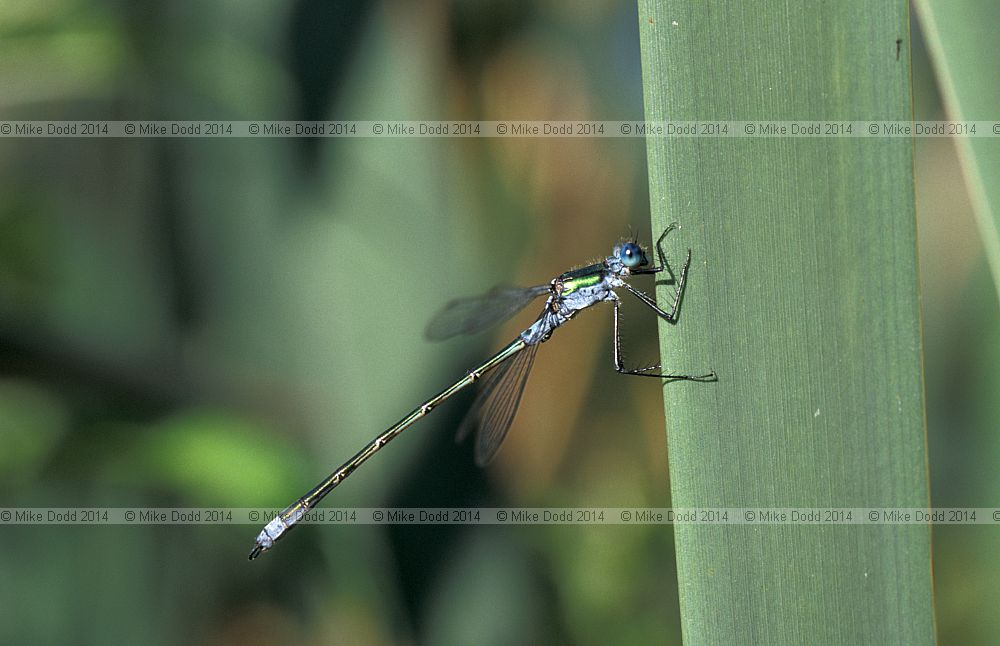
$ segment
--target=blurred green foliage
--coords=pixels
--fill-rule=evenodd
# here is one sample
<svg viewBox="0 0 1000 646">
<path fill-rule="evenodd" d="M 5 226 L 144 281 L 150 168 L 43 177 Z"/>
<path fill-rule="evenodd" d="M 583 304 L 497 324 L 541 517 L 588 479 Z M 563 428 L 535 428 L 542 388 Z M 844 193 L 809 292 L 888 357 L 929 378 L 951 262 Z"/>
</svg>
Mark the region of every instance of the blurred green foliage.
<svg viewBox="0 0 1000 646">
<path fill-rule="evenodd" d="M 534 283 L 600 256 L 631 227 L 650 235 L 643 141 L 610 139 L 418 140 L 5 139 L 0 161 L 0 506 L 283 506 L 420 400 L 485 356 L 516 328 L 444 345 L 426 344 L 420 335 L 430 314 L 452 296 L 480 292 L 499 282 Z M 244 556 L 257 527 L 238 526 L 4 527 L 0 533 L 0 642 L 7 643 L 512 643 L 680 642 L 679 613 L 670 527 L 309 527 L 251 566 Z M 642 110 L 636 9 L 628 3 L 429 2 L 157 3 L 18 0 L 0 3 L 0 119 L 640 119 Z M 449 404 L 409 432 L 336 492 L 330 506 L 668 506 L 661 397 L 657 384 L 621 378 L 610 367 L 610 311 L 582 316 L 541 351 L 520 415 L 497 462 L 484 472 L 472 468 L 469 448 L 451 440 L 465 403 Z M 935 504 L 996 501 L 996 310 L 950 143 L 917 145 L 924 287 L 931 459 Z M 995 634 L 996 534 L 952 527 L 935 542 L 942 641 L 987 644 Z M 625 311 L 626 353 L 638 362 L 657 356 L 655 325 L 639 308 Z M 936 105 L 926 59 L 914 64 L 917 105 Z"/>
</svg>

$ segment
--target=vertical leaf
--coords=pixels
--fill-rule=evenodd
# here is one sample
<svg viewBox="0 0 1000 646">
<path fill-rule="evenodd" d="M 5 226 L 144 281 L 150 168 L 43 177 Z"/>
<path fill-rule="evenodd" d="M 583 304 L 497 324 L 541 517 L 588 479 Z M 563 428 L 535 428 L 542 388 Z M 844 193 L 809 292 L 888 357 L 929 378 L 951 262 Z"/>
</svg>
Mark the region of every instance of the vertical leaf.
<svg viewBox="0 0 1000 646">
<path fill-rule="evenodd" d="M 911 143 L 908 138 L 667 138 L 647 140 L 654 229 L 676 219 L 683 227 L 668 247 L 675 258 L 689 245 L 695 256 L 679 326 L 662 325 L 662 358 L 671 369 L 695 373 L 714 368 L 720 379 L 715 384 L 677 383 L 664 385 L 673 502 L 676 507 L 925 507 L 928 501 Z M 736 3 L 639 2 L 646 118 L 652 120 L 910 120 L 907 3 L 793 3 L 782 0 Z M 676 539 L 683 631 L 687 643 L 928 644 L 934 640 L 929 527 L 917 525 L 748 525 L 678 525 Z"/>
</svg>

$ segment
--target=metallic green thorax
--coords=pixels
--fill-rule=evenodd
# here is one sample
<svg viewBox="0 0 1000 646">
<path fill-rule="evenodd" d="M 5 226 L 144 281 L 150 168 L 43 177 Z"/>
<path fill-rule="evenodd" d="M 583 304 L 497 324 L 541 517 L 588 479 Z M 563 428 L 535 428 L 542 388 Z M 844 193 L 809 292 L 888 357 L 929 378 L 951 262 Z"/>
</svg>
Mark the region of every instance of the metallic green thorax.
<svg viewBox="0 0 1000 646">
<path fill-rule="evenodd" d="M 603 264 L 596 264 L 565 273 L 558 279 L 562 286 L 561 294 L 566 295 L 570 294 L 582 288 L 593 286 L 603 280 L 603 271 L 605 268 Z"/>
</svg>

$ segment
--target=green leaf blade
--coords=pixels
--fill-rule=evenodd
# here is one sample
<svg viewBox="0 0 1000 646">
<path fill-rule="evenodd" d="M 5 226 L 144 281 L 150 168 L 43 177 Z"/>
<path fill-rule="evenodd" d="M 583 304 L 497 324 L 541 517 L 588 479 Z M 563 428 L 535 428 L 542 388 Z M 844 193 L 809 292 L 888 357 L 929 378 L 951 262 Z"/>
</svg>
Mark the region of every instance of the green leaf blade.
<svg viewBox="0 0 1000 646">
<path fill-rule="evenodd" d="M 675 258 L 689 245 L 695 254 L 679 326 L 661 325 L 663 360 L 671 370 L 694 373 L 714 368 L 720 379 L 716 384 L 675 383 L 664 386 L 674 507 L 927 507 L 928 496 L 911 143 L 907 138 L 671 138 L 647 141 L 654 229 L 676 219 L 683 225 L 668 253 Z M 773 1 L 728 6 L 639 2 L 647 120 L 910 120 L 908 17 L 905 2 L 872 7 L 858 2 L 795 6 Z M 933 643 L 934 637 L 929 528 L 923 525 L 679 525 L 675 532 L 685 640 L 690 643 Z M 896 38 L 905 39 L 897 60 Z"/>
</svg>

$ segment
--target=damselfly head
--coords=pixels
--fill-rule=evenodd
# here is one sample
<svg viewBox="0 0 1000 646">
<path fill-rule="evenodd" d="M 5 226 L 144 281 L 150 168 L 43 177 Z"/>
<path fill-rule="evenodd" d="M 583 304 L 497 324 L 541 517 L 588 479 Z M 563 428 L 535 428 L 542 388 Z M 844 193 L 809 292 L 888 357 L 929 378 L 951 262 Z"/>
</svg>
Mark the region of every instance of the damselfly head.
<svg viewBox="0 0 1000 646">
<path fill-rule="evenodd" d="M 640 246 L 636 242 L 629 241 L 615 248 L 614 253 L 626 268 L 633 269 L 649 264 L 646 255 Z"/>
</svg>

